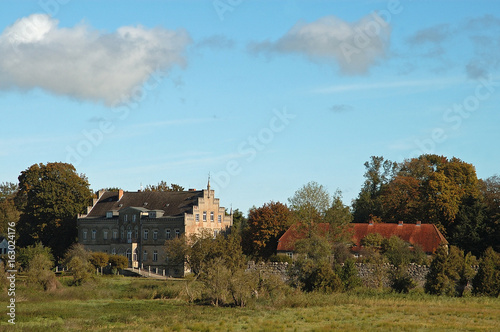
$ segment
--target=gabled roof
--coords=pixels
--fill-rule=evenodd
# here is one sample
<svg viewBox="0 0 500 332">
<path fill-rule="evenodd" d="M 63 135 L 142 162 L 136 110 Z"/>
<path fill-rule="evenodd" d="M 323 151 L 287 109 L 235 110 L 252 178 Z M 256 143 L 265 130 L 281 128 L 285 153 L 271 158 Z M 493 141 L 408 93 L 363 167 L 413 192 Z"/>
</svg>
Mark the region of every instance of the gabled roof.
<svg viewBox="0 0 500 332">
<path fill-rule="evenodd" d="M 420 245 L 425 252 L 432 253 L 441 245 L 448 244 L 447 241 L 435 225 L 431 224 L 376 223 L 372 224 L 364 223 L 352 223 L 353 229 L 352 241 L 354 244 L 352 251 L 359 251 L 361 247 L 361 241 L 367 234 L 374 233 L 379 233 L 385 238 L 389 238 L 394 235 L 398 236 L 403 240 L 413 245 Z M 295 241 L 305 237 L 305 230 L 298 230 L 296 226 L 292 226 L 287 230 L 279 240 L 277 250 L 280 251 L 294 251 Z M 329 228 L 330 224 L 320 224 L 319 228 L 321 232 L 326 233 Z"/>
<path fill-rule="evenodd" d="M 145 211 L 152 210 L 160 210 L 165 211 L 164 216 L 180 216 L 186 213 L 192 212 L 192 207 L 198 204 L 198 198 L 203 198 L 203 190 L 197 191 L 167 192 L 154 192 L 150 191 L 140 192 L 123 192 L 123 196 L 119 200 L 119 192 L 104 192 L 88 214 L 86 218 L 101 218 L 105 217 L 107 211 L 116 210 L 120 210 L 132 207 Z"/>
</svg>

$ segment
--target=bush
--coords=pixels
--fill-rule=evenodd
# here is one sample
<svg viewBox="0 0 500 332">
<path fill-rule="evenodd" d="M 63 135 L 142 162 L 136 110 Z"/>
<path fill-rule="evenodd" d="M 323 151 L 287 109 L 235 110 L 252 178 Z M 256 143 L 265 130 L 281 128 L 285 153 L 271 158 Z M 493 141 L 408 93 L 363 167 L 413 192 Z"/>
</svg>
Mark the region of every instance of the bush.
<svg viewBox="0 0 500 332">
<path fill-rule="evenodd" d="M 454 246 L 450 246 L 449 251 L 443 246 L 438 248 L 429 268 L 429 272 L 426 277 L 426 282 L 424 286 L 426 292 L 430 294 L 440 295 L 459 296 L 463 293 L 463 288 L 461 282 L 463 280 L 464 266 L 464 253 Z"/>
<path fill-rule="evenodd" d="M 60 284 L 57 279 L 54 273 L 51 269 L 54 263 L 44 254 L 36 254 L 29 263 L 28 267 L 27 280 L 29 284 L 41 286 L 45 291 L 49 291 L 54 290 L 60 286 Z"/>
<path fill-rule="evenodd" d="M 102 268 L 106 266 L 107 266 L 109 259 L 109 255 L 103 252 L 92 252 L 89 259 L 91 264 L 97 269 L 98 268 Z"/>
<path fill-rule="evenodd" d="M 395 270 L 391 273 L 390 280 L 392 289 L 399 293 L 409 293 L 409 291 L 417 286 L 417 283 L 409 276 L 406 268 L 400 267 Z"/>
</svg>

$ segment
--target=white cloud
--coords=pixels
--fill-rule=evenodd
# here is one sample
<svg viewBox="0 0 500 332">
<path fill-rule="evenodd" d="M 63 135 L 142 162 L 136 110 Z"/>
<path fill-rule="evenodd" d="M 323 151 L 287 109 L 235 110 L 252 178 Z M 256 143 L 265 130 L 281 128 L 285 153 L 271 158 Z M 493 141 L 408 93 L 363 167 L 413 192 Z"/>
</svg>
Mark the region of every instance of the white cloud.
<svg viewBox="0 0 500 332">
<path fill-rule="evenodd" d="M 249 45 L 249 50 L 256 53 L 294 53 L 302 55 L 314 61 L 324 61 L 337 63 L 342 74 L 352 75 L 365 73 L 382 58 L 386 55 L 389 46 L 391 31 L 391 26 L 374 12 L 355 23 L 346 22 L 334 16 L 327 16 L 310 23 L 298 22 L 282 37 L 275 42 L 267 41 Z"/>
<path fill-rule="evenodd" d="M 186 61 L 183 53 L 192 40 L 185 30 L 174 31 L 161 28 L 147 29 L 141 26 L 124 26 L 112 33 L 103 33 L 83 24 L 70 28 L 58 28 L 58 21 L 44 14 L 35 14 L 18 20 L 11 26 L 5 29 L 0 36 L 0 89 L 8 89 L 17 88 L 26 90 L 38 87 L 56 94 L 70 96 L 78 99 L 102 102 L 109 106 L 115 106 L 127 101 L 155 71 L 167 71 L 174 65 L 184 66 Z"/>
</svg>

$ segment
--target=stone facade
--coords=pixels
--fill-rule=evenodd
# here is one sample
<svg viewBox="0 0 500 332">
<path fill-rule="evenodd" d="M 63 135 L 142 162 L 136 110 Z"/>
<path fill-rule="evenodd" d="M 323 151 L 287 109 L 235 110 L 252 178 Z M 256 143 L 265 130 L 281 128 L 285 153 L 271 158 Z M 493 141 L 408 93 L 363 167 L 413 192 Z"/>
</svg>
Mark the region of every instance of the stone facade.
<svg viewBox="0 0 500 332">
<path fill-rule="evenodd" d="M 184 234 L 188 236 L 203 231 L 209 231 L 215 235 L 220 232 L 226 231 L 232 226 L 232 214 L 226 214 L 225 208 L 219 206 L 219 199 L 214 197 L 214 192 L 208 185 L 206 190 L 192 190 L 180 192 L 110 192 L 99 191 L 92 207 L 88 208 L 87 214 L 78 217 L 78 239 L 88 250 L 105 252 L 109 254 L 125 255 L 129 260 L 130 267 L 153 268 L 166 269 L 166 275 L 177 276 L 182 276 L 185 272 L 182 266 L 173 267 L 168 265 L 165 253 L 165 247 L 169 240 Z"/>
</svg>

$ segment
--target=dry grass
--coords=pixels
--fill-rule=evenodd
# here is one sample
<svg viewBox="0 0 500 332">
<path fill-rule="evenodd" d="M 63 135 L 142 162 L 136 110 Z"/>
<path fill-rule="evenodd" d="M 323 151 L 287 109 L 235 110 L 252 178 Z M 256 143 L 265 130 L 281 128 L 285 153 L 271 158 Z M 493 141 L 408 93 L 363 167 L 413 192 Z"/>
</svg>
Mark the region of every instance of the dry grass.
<svg viewBox="0 0 500 332">
<path fill-rule="evenodd" d="M 126 278 L 103 278 L 99 282 L 77 287 L 68 287 L 49 293 L 27 289 L 20 285 L 19 292 L 24 293 L 17 304 L 16 328 L 25 331 L 38 331 L 42 330 L 61 331 L 65 330 L 130 331 L 235 331 L 243 330 L 256 331 L 324 331 L 336 330 L 399 331 L 427 330 L 432 331 L 498 331 L 500 324 L 500 299 L 484 298 L 456 298 L 429 296 L 418 292 L 406 295 L 375 291 L 365 291 L 330 295 L 294 293 L 279 301 L 265 300 L 254 301 L 246 308 L 223 307 L 217 308 L 211 306 L 191 304 L 184 300 L 182 294 L 183 282 L 171 282 Z M 7 319 L 0 321 L 0 331 L 7 327 Z"/>
</svg>

